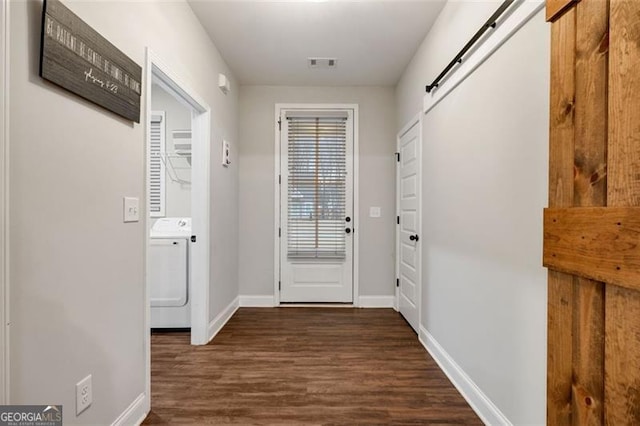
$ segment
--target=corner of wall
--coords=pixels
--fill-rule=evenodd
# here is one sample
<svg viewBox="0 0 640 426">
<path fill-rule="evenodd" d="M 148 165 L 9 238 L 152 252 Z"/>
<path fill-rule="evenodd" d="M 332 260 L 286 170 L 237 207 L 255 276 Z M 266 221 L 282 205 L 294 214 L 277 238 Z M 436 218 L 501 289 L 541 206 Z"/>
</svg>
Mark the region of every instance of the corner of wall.
<svg viewBox="0 0 640 426">
<path fill-rule="evenodd" d="M 224 326 L 231 318 L 240 306 L 240 297 L 238 296 L 219 314 L 209 323 L 208 330 L 208 338 L 207 343 L 211 341 L 220 331 Z"/>
<path fill-rule="evenodd" d="M 149 398 L 143 393 L 139 395 L 111 425 L 112 426 L 116 426 L 141 425 L 148 414 L 149 410 Z"/>
<path fill-rule="evenodd" d="M 508 419 L 483 392 L 467 374 L 424 327 L 420 325 L 419 341 L 435 361 L 451 382 L 485 424 L 490 425 L 513 425 Z"/>
</svg>

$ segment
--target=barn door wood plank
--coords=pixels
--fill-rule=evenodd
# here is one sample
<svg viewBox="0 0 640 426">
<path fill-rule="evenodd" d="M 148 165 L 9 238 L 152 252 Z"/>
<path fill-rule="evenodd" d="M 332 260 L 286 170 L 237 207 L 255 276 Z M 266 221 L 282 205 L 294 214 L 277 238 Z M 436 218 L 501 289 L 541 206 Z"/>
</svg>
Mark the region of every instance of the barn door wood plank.
<svg viewBox="0 0 640 426">
<path fill-rule="evenodd" d="M 576 2 L 581 0 L 547 0 L 546 5 L 546 21 L 553 21 L 557 19 Z"/>
<path fill-rule="evenodd" d="M 547 425 L 571 425 L 572 386 L 572 307 L 574 303 L 573 298 L 573 276 L 564 273 L 548 270 L 548 334 L 547 379 Z"/>
<path fill-rule="evenodd" d="M 579 207 L 606 206 L 607 120 L 608 25 L 608 3 L 602 0 L 582 0 L 576 7 L 576 72 L 575 122 L 574 190 L 573 205 Z M 572 424 L 577 425 L 602 425 L 604 417 L 604 284 L 577 276 L 574 280 L 572 352 L 573 378 L 572 399 Z"/>
<path fill-rule="evenodd" d="M 612 285 L 608 285 L 606 289 L 606 300 L 605 375 L 605 424 L 613 426 L 626 425 L 640 425 L 640 292 Z"/>
<path fill-rule="evenodd" d="M 548 268 L 592 280 L 604 282 L 639 291 L 640 287 L 640 207 L 575 207 L 562 209 L 544 209 L 544 237 L 543 264 Z"/>
<path fill-rule="evenodd" d="M 608 189 L 608 206 L 640 206 L 640 72 L 640 2 L 635 0 L 610 0 L 609 102 Z M 605 425 L 623 425 L 640 424 L 640 292 L 607 284 L 605 310 Z"/>
<path fill-rule="evenodd" d="M 573 203 L 573 191 L 574 171 L 573 167 L 575 127 L 575 54 L 576 32 L 576 15 L 574 8 L 560 19 L 551 25 L 551 69 L 550 120 L 549 207 L 570 207 Z"/>
<path fill-rule="evenodd" d="M 576 17 L 575 8 L 568 11 L 551 25 L 551 73 L 550 120 L 549 207 L 570 207 L 573 201 L 573 169 L 575 125 L 574 120 Z M 571 420 L 572 362 L 572 336 L 573 276 L 549 269 L 548 276 L 548 348 L 547 371 L 547 423 L 555 425 L 569 425 Z"/>
<path fill-rule="evenodd" d="M 606 205 L 607 137 L 607 84 L 608 62 L 608 8 L 606 0 L 584 0 L 576 6 L 577 33 L 576 38 L 576 69 L 575 74 L 576 84 L 575 107 L 575 156 L 574 163 L 575 171 L 574 196 L 573 201 L 575 207 L 597 207 Z"/>
</svg>

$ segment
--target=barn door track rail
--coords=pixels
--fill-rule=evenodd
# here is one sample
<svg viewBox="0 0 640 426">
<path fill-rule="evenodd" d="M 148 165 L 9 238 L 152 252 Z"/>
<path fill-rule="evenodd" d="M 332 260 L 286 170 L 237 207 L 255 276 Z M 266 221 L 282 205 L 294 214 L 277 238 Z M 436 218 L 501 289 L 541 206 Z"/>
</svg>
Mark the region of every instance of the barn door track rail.
<svg viewBox="0 0 640 426">
<path fill-rule="evenodd" d="M 462 63 L 464 55 L 477 43 L 488 30 L 496 27 L 496 22 L 504 13 L 516 0 L 505 0 L 491 16 L 481 27 L 465 45 L 454 58 L 435 79 L 432 83 L 426 86 L 426 92 L 430 93 L 433 89 L 438 87 L 443 78 L 457 65 Z"/>
</svg>

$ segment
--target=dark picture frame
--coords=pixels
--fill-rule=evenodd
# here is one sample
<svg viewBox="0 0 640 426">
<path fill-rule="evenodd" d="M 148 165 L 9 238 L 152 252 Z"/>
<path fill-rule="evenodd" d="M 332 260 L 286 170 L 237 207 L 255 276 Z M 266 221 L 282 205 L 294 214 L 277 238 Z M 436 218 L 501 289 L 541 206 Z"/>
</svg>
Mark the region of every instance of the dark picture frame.
<svg viewBox="0 0 640 426">
<path fill-rule="evenodd" d="M 139 123 L 142 85 L 142 68 L 72 12 L 58 0 L 45 0 L 43 6 L 40 60 L 40 77 L 53 83 L 85 99 L 131 121 Z"/>
</svg>

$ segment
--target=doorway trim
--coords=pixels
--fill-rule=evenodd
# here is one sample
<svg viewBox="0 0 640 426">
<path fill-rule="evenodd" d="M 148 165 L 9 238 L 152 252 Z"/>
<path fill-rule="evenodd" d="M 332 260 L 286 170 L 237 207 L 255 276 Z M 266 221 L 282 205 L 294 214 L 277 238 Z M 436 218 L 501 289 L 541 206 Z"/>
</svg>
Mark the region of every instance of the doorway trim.
<svg viewBox="0 0 640 426">
<path fill-rule="evenodd" d="M 158 81 L 181 101 L 192 110 L 192 203 L 192 224 L 198 242 L 189 246 L 191 261 L 199 268 L 191 268 L 191 345 L 203 345 L 208 342 L 210 275 L 210 174 L 211 160 L 210 155 L 211 109 L 203 99 L 151 49 L 146 47 L 145 88 L 146 92 L 144 124 L 145 132 L 144 194 L 145 198 L 143 213 L 143 227 L 145 235 L 144 252 L 145 265 L 144 272 L 144 313 L 146 404 L 150 407 L 151 372 L 150 313 L 149 249 L 150 240 L 147 234 L 149 218 L 148 210 L 149 166 L 148 146 L 150 138 L 150 128 L 148 122 L 151 112 L 151 92 L 154 79 Z"/>
<path fill-rule="evenodd" d="M 10 4 L 9 0 L 1 0 L 0 5 L 0 66 L 0 86 L 2 90 L 0 97 L 0 322 L 0 340 L 2 347 L 0 354 L 0 404 L 8 404 L 10 399 L 9 395 L 10 375 L 9 365 L 10 360 L 9 319 L 9 178 L 9 51 L 9 12 Z"/>
<path fill-rule="evenodd" d="M 281 186 L 279 182 L 279 177 L 281 173 L 281 147 L 279 121 L 283 110 L 293 109 L 304 110 L 353 110 L 353 215 L 354 219 L 353 234 L 354 239 L 353 244 L 353 300 L 352 304 L 355 308 L 360 306 L 359 299 L 359 224 L 360 217 L 359 210 L 359 104 L 329 103 L 275 103 L 275 109 L 274 132 L 275 133 L 274 200 L 274 290 L 273 306 L 280 306 L 280 291 L 279 287 L 281 262 L 280 253 L 280 238 L 279 233 L 281 208 L 280 204 L 281 196 Z"/>
<path fill-rule="evenodd" d="M 418 175 L 419 175 L 417 191 L 420 196 L 420 200 L 418 205 L 420 212 L 417 218 L 417 233 L 423 239 L 422 219 L 423 207 L 424 206 L 422 192 L 422 165 L 423 151 L 422 147 L 423 139 L 423 132 L 422 128 L 423 114 L 420 110 L 402 128 L 398 133 L 396 137 L 396 153 L 400 153 L 401 138 L 415 126 L 418 126 L 418 130 L 420 149 L 420 155 L 418 165 Z M 418 329 L 420 331 L 422 314 L 422 244 L 419 250 L 420 258 L 416 260 L 420 265 L 418 273 L 417 297 L 418 319 Z M 395 248 L 395 270 L 396 278 L 399 279 L 400 275 L 400 224 L 396 223 Z M 396 165 L 396 216 L 400 216 L 400 164 L 397 160 Z M 399 296 L 400 298 L 400 288 L 396 285 L 395 292 L 395 304 L 394 309 L 400 313 Z"/>
</svg>

